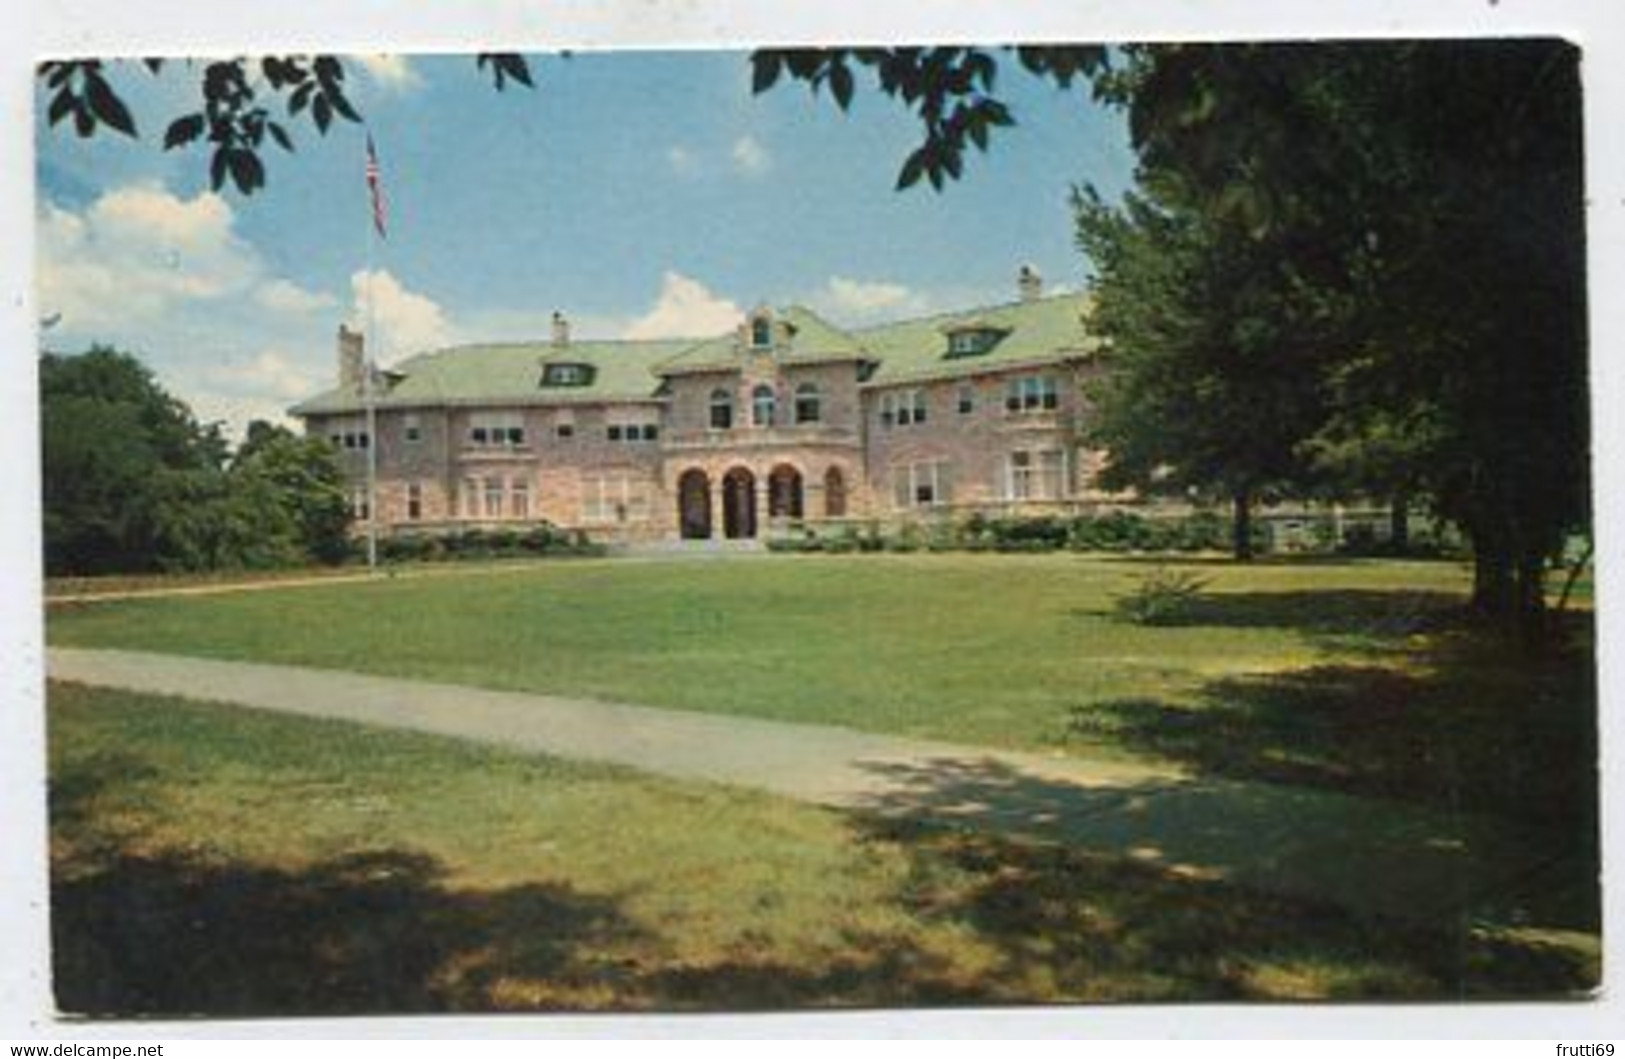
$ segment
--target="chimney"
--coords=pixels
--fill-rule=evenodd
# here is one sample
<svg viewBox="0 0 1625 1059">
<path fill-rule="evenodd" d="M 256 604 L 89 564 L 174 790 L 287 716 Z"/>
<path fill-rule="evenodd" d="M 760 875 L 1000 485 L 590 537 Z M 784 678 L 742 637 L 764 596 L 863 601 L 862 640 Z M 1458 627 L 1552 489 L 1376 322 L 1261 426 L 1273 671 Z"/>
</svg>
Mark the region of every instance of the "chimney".
<svg viewBox="0 0 1625 1059">
<path fill-rule="evenodd" d="M 554 348 L 561 350 L 569 346 L 570 334 L 569 322 L 562 312 L 555 310 L 552 315 L 551 334 L 551 341 Z"/>
<path fill-rule="evenodd" d="M 364 339 L 361 331 L 353 331 L 341 323 L 338 330 L 337 345 L 338 367 L 338 379 L 340 387 L 348 391 L 357 392 L 361 389 L 364 367 Z"/>
<path fill-rule="evenodd" d="M 1018 289 L 1020 301 L 1026 303 L 1038 300 L 1042 294 L 1042 278 L 1035 268 L 1029 264 L 1023 264 L 1018 273 Z"/>
</svg>

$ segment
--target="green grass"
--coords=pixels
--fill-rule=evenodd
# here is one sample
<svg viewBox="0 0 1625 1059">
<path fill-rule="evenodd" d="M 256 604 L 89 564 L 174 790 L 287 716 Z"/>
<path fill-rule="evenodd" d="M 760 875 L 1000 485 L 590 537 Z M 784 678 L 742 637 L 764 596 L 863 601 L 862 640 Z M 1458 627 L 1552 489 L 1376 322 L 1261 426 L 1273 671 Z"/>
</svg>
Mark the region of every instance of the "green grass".
<svg viewBox="0 0 1625 1059">
<path fill-rule="evenodd" d="M 1532 657 L 1458 621 L 1469 573 L 1457 564 L 1383 561 L 1179 562 L 1070 556 L 923 555 L 783 558 L 743 562 L 584 561 L 402 576 L 390 580 L 213 596 L 54 606 L 47 617 L 50 642 L 277 662 L 860 728 L 986 745 L 1174 760 L 1202 773 L 1334 789 L 1561 824 L 1567 844 L 1584 850 L 1595 840 L 1595 691 L 1585 612 L 1569 615 L 1578 649 Z M 1207 584 L 1172 624 L 1142 627 L 1121 618 L 1114 601 L 1161 569 L 1195 571 Z"/>
<path fill-rule="evenodd" d="M 1212 567 L 1212 592 L 1258 604 L 1256 611 L 1184 628 L 1141 629 L 1115 619 L 1111 603 L 1147 569 L 1142 564 L 1054 556 L 890 556 L 703 563 L 581 562 L 472 574 L 193 599 L 147 600 L 51 609 L 48 630 L 52 643 L 137 648 L 216 657 L 274 661 L 700 710 L 819 722 L 1006 746 L 1051 746 L 1066 740 L 1071 709 L 1092 702 L 1149 696 L 1191 701 L 1209 679 L 1337 661 L 1375 643 L 1391 644 L 1415 609 L 1455 598 L 1465 583 L 1460 569 L 1440 564 Z M 1299 591 L 1306 616 L 1277 605 Z M 1342 607 L 1328 624 L 1318 602 Z"/>
<path fill-rule="evenodd" d="M 55 989 L 67 1012 L 113 1015 L 692 1009 L 1173 1000 L 1565 996 L 1594 987 L 1598 972 L 1595 946 L 1443 925 L 1437 930 L 1357 920 L 1330 908 L 1264 896 L 1130 862 L 950 830 L 891 826 L 734 789 L 657 780 L 616 769 L 518 755 L 438 738 L 56 684 L 49 695 Z"/>
</svg>

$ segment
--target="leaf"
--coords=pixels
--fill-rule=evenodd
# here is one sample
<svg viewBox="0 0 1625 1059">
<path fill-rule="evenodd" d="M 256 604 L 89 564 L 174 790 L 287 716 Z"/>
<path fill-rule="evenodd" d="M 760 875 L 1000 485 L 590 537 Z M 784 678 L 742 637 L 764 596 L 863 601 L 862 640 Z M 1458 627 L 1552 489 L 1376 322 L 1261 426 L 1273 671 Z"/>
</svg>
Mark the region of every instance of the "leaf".
<svg viewBox="0 0 1625 1059">
<path fill-rule="evenodd" d="M 333 86 L 329 91 L 326 97 L 330 102 L 334 110 L 349 121 L 359 123 L 361 119 L 359 114 L 350 103 L 341 90 Z"/>
<path fill-rule="evenodd" d="M 56 126 L 75 106 L 76 98 L 70 89 L 64 88 L 56 93 L 51 102 L 48 111 L 49 125 Z"/>
<path fill-rule="evenodd" d="M 926 148 L 922 147 L 911 153 L 904 163 L 900 171 L 895 190 L 904 190 L 916 184 L 924 172 Z"/>
<path fill-rule="evenodd" d="M 499 68 L 505 70 L 508 76 L 530 88 L 534 87 L 527 63 L 523 56 L 516 53 L 507 53 L 498 56 L 496 60 Z"/>
<path fill-rule="evenodd" d="M 132 138 L 136 136 L 135 124 L 127 108 L 103 78 L 98 74 L 87 74 L 85 88 L 85 97 L 90 109 L 101 122 Z"/>
<path fill-rule="evenodd" d="M 306 80 L 302 83 L 291 93 L 288 103 L 288 111 L 291 116 L 296 116 L 308 105 L 315 86 L 315 81 Z"/>
<path fill-rule="evenodd" d="M 210 169 L 211 188 L 217 191 L 223 186 L 227 169 L 227 160 L 230 149 L 225 147 L 217 147 L 211 160 Z"/>
<path fill-rule="evenodd" d="M 283 150 L 292 153 L 295 149 L 290 136 L 282 125 L 274 121 L 267 122 L 269 132 Z"/>
<path fill-rule="evenodd" d="M 326 95 L 316 95 L 312 107 L 312 113 L 319 131 L 325 136 L 332 121 L 332 107 Z"/>
<path fill-rule="evenodd" d="M 149 72 L 155 75 L 161 72 L 164 61 L 162 58 L 148 58 L 141 60 Z"/>
<path fill-rule="evenodd" d="M 837 63 L 830 68 L 829 75 L 830 89 L 837 104 L 844 111 L 848 109 L 853 95 L 854 87 L 854 80 L 850 69 L 843 63 Z"/>
<path fill-rule="evenodd" d="M 782 64 L 779 55 L 775 52 L 763 50 L 753 54 L 751 58 L 752 68 L 752 94 L 760 94 L 770 89 L 777 81 L 780 75 Z"/>
<path fill-rule="evenodd" d="M 164 149 L 168 150 L 188 144 L 202 134 L 206 122 L 202 113 L 194 113 L 180 118 L 171 123 L 166 132 L 164 140 Z"/>
</svg>

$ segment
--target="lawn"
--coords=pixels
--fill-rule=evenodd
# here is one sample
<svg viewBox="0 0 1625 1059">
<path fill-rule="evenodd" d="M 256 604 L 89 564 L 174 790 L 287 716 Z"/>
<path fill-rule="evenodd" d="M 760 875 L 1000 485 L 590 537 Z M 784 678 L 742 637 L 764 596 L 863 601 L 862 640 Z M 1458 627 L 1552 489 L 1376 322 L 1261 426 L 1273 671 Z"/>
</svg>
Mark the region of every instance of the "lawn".
<svg viewBox="0 0 1625 1059">
<path fill-rule="evenodd" d="M 1441 564 L 1382 564 L 1318 567 L 1214 568 L 1212 590 L 1257 607 L 1184 628 L 1147 630 L 1122 623 L 1111 614 L 1113 598 L 1146 571 L 1140 564 L 1070 558 L 930 555 L 725 562 L 542 562 L 529 567 L 193 599 L 144 600 L 51 609 L 48 635 L 54 644 L 128 647 L 216 657 L 256 659 L 691 709 L 838 724 L 981 743 L 1033 747 L 1062 742 L 1075 705 L 1140 696 L 1191 698 L 1208 679 L 1333 661 L 1372 644 L 1391 644 L 1415 611 L 1461 592 L 1462 572 Z M 1267 609 L 1312 586 L 1313 596 L 1291 602 L 1300 613 Z M 1317 599 L 1337 608 L 1335 614 L 1313 614 Z"/>
<path fill-rule="evenodd" d="M 950 830 L 893 826 L 734 789 L 669 782 L 610 768 L 505 753 L 465 742 L 56 684 L 49 696 L 55 986 L 64 1011 L 118 1015 L 693 1009 L 1172 1000 L 1565 996 L 1595 986 L 1596 951 L 1452 923 L 1430 929 L 1361 921 L 1334 910 L 1171 874 L 1154 866 Z"/>
<path fill-rule="evenodd" d="M 1469 576 L 1459 564 L 1407 562 L 1188 563 L 1209 585 L 1180 623 L 1166 628 L 1122 621 L 1112 603 L 1158 566 L 1148 561 L 1071 556 L 889 555 L 697 562 L 575 561 L 197 598 L 149 599 L 51 607 L 49 641 L 280 662 L 862 728 L 987 745 L 1170 759 L 1218 775 L 1324 787 L 1550 821 L 1585 842 L 1595 804 L 1594 678 L 1586 648 L 1565 654 L 1535 660 L 1455 625 Z"/>
</svg>

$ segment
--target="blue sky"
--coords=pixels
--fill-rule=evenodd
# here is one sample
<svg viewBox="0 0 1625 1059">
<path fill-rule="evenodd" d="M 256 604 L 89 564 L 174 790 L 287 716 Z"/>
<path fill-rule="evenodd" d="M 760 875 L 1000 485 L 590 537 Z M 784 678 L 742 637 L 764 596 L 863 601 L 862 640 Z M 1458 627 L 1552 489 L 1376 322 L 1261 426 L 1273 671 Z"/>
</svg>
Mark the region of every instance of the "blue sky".
<svg viewBox="0 0 1625 1059">
<path fill-rule="evenodd" d="M 391 225 L 372 262 L 379 354 L 384 364 L 442 343 L 542 337 L 553 309 L 566 311 L 582 337 L 652 337 L 715 334 L 753 304 L 800 302 L 849 325 L 1010 299 L 1018 265 L 1033 263 L 1052 287 L 1080 287 L 1086 265 L 1073 245 L 1067 191 L 1084 180 L 1113 195 L 1127 187 L 1134 164 L 1120 115 L 1027 77 L 1009 63 L 997 88 L 1019 120 L 945 192 L 892 190 L 897 169 L 918 138 L 914 119 L 892 100 L 861 90 L 847 115 L 796 83 L 753 97 L 744 52 L 587 52 L 531 58 L 538 88 L 497 94 L 468 57 L 376 57 L 352 63 L 351 94 L 365 111 L 379 151 Z M 136 143 L 114 136 L 85 141 L 46 126 L 37 102 L 39 311 L 62 318 L 45 336 L 49 348 L 72 352 L 99 340 L 136 352 L 206 420 L 223 419 L 237 428 L 331 384 L 333 332 L 340 320 L 361 321 L 369 248 L 362 129 L 340 122 L 325 140 L 301 125 L 292 156 L 271 148 L 269 185 L 251 198 L 209 192 L 202 153 L 159 150 L 163 128 L 195 95 L 195 73 L 174 64 L 156 79 L 134 65 L 119 74 L 145 139 Z"/>
</svg>

